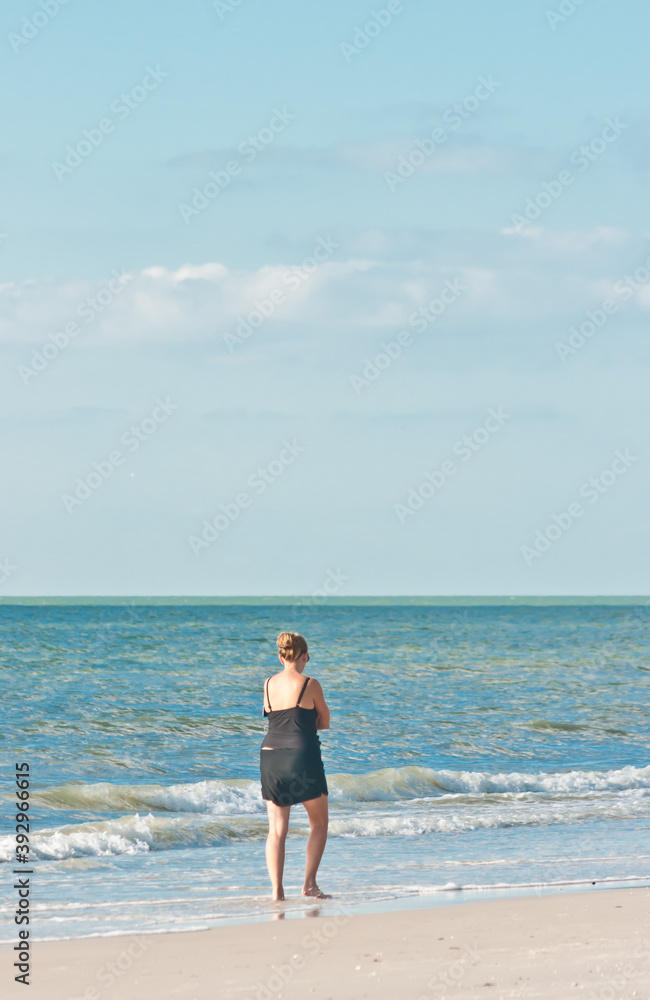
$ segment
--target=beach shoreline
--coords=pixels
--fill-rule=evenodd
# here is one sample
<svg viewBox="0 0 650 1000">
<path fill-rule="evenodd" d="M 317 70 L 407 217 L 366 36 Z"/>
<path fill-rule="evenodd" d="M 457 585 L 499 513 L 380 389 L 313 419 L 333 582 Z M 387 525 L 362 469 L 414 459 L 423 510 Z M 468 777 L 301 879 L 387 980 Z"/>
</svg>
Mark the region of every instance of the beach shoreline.
<svg viewBox="0 0 650 1000">
<path fill-rule="evenodd" d="M 584 996 L 606 1000 L 611 997 L 648 997 L 650 985 L 650 886 L 589 891 L 559 890 L 552 894 L 491 899 L 392 912 L 348 913 L 343 905 L 323 916 L 317 903 L 300 919 L 284 919 L 279 907 L 277 918 L 253 924 L 229 924 L 205 930 L 33 942 L 30 973 L 31 996 L 44 1000 L 151 1000 L 178 995 L 192 999 L 291 1000 L 307 996 L 316 1000 L 359 1000 L 365 996 L 388 1000 L 396 997 L 431 1000 L 448 995 L 463 1000 L 484 997 Z M 0 946 L 6 976 L 12 963 L 12 945 Z"/>
<path fill-rule="evenodd" d="M 647 761 L 645 617 L 632 607 L 402 607 L 382 606 L 293 608 L 291 624 L 308 638 L 335 724 L 320 738 L 329 791 L 329 837 L 318 878 L 358 913 L 466 901 L 469 891 L 518 890 L 571 883 L 621 881 L 650 875 L 647 830 L 650 813 L 650 766 Z M 3 613 L 6 683 L 22 693 L 22 713 L 36 737 L 27 739 L 19 715 L 10 715 L 6 740 L 30 774 L 29 856 L 34 862 L 34 900 L 40 940 L 205 929 L 244 917 L 247 924 L 266 918 L 270 883 L 264 854 L 269 822 L 260 789 L 259 747 L 263 739 L 263 683 L 277 662 L 272 640 L 276 612 L 265 607 L 6 606 Z M 293 809 L 286 849 L 285 885 L 295 899 L 302 882 L 308 822 L 303 807 Z M 15 859 L 16 820 L 6 809 L 0 821 L 0 860 Z M 413 674 L 414 684 L 401 685 L 396 678 Z"/>
</svg>

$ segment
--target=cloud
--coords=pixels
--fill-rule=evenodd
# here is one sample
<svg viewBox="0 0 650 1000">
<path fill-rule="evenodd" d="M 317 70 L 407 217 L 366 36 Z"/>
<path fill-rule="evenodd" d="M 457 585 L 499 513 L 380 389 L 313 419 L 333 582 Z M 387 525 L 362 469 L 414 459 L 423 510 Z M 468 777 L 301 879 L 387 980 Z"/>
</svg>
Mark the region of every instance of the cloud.
<svg viewBox="0 0 650 1000">
<path fill-rule="evenodd" d="M 72 338 L 72 346 L 80 350 L 129 346 L 208 346 L 213 353 L 230 354 L 224 334 L 234 334 L 241 322 L 252 328 L 240 346 L 256 353 L 272 344 L 305 344 L 313 340 L 320 348 L 358 343 L 360 348 L 408 324 L 410 315 L 437 297 L 446 281 L 459 280 L 466 288 L 439 326 L 470 339 L 489 337 L 494 348 L 512 338 L 535 337 L 544 323 L 548 329 L 566 329 L 583 311 L 615 293 L 615 283 L 644 262 L 647 256 L 638 239 L 612 226 L 585 230 L 550 230 L 539 227 L 529 231 L 504 230 L 499 233 L 366 230 L 337 237 L 322 264 L 307 263 L 309 256 L 248 270 L 230 268 L 220 261 L 171 268 L 154 265 L 131 275 L 121 291 L 105 302 L 110 275 L 100 281 L 31 281 L 0 285 L 0 337 L 6 345 L 39 346 L 71 322 L 77 322 L 80 333 Z M 625 306 L 628 315 L 650 308 L 650 287 L 642 282 Z"/>
<path fill-rule="evenodd" d="M 554 155 L 542 150 L 483 142 L 477 136 L 456 136 L 450 134 L 445 144 L 438 146 L 417 169 L 415 176 L 422 176 L 442 174 L 463 175 L 472 174 L 525 172 L 543 170 L 556 161 Z M 338 156 L 349 165 L 368 172 L 382 172 L 395 170 L 401 157 L 409 155 L 416 147 L 417 138 L 396 138 L 377 142 L 353 143 L 339 146 Z"/>
<path fill-rule="evenodd" d="M 629 243 L 632 238 L 630 232 L 614 227 L 598 226 L 590 230 L 555 230 L 533 225 L 524 228 L 510 227 L 499 230 L 503 234 L 518 239 L 535 241 L 538 247 L 565 255 L 582 254 L 591 250 L 599 244 L 617 247 L 624 246 Z"/>
<path fill-rule="evenodd" d="M 325 146 L 300 146 L 276 143 L 265 149 L 247 169 L 265 169 L 278 166 L 284 170 L 349 170 L 367 173 L 380 173 L 395 169 L 400 156 L 408 155 L 414 148 L 417 141 L 428 137 L 429 132 L 422 130 L 409 135 L 395 135 L 375 140 L 336 143 Z M 536 175 L 555 168 L 566 156 L 566 151 L 486 142 L 477 134 L 470 131 L 463 133 L 448 133 L 447 142 L 439 146 L 417 171 L 418 176 L 441 174 L 462 175 L 493 173 L 519 173 Z M 167 166 L 205 171 L 223 168 L 224 164 L 238 155 L 235 149 L 223 147 L 190 152 L 174 157 Z"/>
<path fill-rule="evenodd" d="M 648 174 L 650 170 L 650 118 L 642 117 L 633 122 L 630 129 L 622 139 L 620 147 L 621 156 L 640 176 L 643 181 L 647 181 Z"/>
</svg>

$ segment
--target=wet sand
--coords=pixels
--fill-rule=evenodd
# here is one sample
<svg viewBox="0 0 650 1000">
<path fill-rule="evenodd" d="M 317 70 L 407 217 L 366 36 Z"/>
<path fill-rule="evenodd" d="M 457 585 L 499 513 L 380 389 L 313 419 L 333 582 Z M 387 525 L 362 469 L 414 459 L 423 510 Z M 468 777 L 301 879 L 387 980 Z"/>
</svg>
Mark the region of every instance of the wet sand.
<svg viewBox="0 0 650 1000">
<path fill-rule="evenodd" d="M 416 1000 L 533 997 L 582 997 L 603 1000 L 650 997 L 650 888 L 638 887 L 490 900 L 427 909 L 349 915 L 342 905 L 338 915 L 319 916 L 316 901 L 309 917 L 282 919 L 278 903 L 278 919 L 262 923 L 223 926 L 204 931 L 44 942 L 32 945 L 30 1000 L 160 1000 L 177 997 L 192 1000 L 301 1000 Z M 21 984 L 13 982 L 11 946 L 2 946 L 3 995 L 20 995 Z"/>
</svg>

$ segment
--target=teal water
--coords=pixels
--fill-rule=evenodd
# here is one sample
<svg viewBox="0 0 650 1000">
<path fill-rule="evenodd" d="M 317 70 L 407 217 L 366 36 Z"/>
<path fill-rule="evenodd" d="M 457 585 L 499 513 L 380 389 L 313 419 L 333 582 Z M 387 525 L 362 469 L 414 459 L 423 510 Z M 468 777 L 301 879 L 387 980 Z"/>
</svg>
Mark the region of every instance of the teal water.
<svg viewBox="0 0 650 1000">
<path fill-rule="evenodd" d="M 506 888 L 644 880 L 650 878 L 650 730 L 648 719 L 648 606 L 593 598 L 589 604 L 482 604 L 410 603 L 318 604 L 130 603 L 6 603 L 0 606 L 0 680 L 5 710 L 0 858 L 11 860 L 13 761 L 29 760 L 32 776 L 32 842 L 39 890 L 34 934 L 43 937 L 198 927 L 233 919 L 257 919 L 270 913 L 264 856 L 265 810 L 260 794 L 258 760 L 263 732 L 262 683 L 276 668 L 274 637 L 285 628 L 302 632 L 310 644 L 309 674 L 319 678 L 332 712 L 331 730 L 319 734 L 330 791 L 330 836 L 318 881 L 349 907 L 453 891 L 457 895 Z M 294 806 L 288 847 L 286 887 L 297 907 L 306 830 L 304 809 Z"/>
</svg>

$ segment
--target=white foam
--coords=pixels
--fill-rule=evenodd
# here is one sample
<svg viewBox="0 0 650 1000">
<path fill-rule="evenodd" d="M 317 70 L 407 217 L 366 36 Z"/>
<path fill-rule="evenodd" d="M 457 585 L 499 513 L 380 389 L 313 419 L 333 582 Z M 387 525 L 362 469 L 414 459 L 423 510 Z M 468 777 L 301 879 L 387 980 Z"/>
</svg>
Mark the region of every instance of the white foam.
<svg viewBox="0 0 650 1000">
<path fill-rule="evenodd" d="M 238 827 L 216 822 L 209 818 L 194 820 L 181 816 L 172 818 L 137 814 L 98 822 L 91 822 L 34 832 L 30 837 L 30 857 L 36 860 L 59 860 L 89 856 L 104 856 L 145 853 L 151 850 L 188 846 L 207 846 L 233 839 L 246 839 L 263 836 L 265 831 L 261 824 L 240 823 Z M 15 850 L 14 837 L 0 837 L 0 860 L 11 861 Z"/>
<path fill-rule="evenodd" d="M 401 837 L 505 827 L 584 822 L 595 819 L 626 819 L 650 816 L 650 767 L 629 767 L 608 771 L 541 772 L 537 774 L 440 771 L 414 766 L 353 775 L 341 773 L 328 776 L 331 804 L 330 834 L 334 837 Z M 188 846 L 212 846 L 231 840 L 266 837 L 266 815 L 259 782 L 240 779 L 173 785 L 69 785 L 34 793 L 34 800 L 61 809 L 106 812 L 128 810 L 128 815 L 36 831 L 31 836 L 32 857 L 46 860 L 145 853 L 149 851 Z M 10 861 L 15 855 L 14 837 L 0 837 L 0 859 Z M 305 835 L 304 818 L 299 812 L 293 833 Z"/>
<path fill-rule="evenodd" d="M 331 801 L 370 802 L 413 800 L 464 794 L 485 796 L 506 793 L 534 792 L 568 794 L 573 793 L 650 791 L 650 766 L 639 768 L 631 766 L 608 771 L 518 772 L 492 774 L 485 772 L 437 770 L 412 765 L 400 768 L 388 768 L 362 774 L 330 773 L 327 778 Z M 52 808 L 112 812 L 149 810 L 180 813 L 195 812 L 223 816 L 254 815 L 265 811 L 258 780 L 232 779 L 205 781 L 192 784 L 156 785 L 118 785 L 106 783 L 61 786 L 34 793 L 34 800 Z"/>
<path fill-rule="evenodd" d="M 156 785 L 120 785 L 105 783 L 60 786 L 32 794 L 34 800 L 52 808 L 73 810 L 114 811 L 151 809 L 163 812 L 211 812 L 216 815 L 226 815 L 261 812 L 264 808 L 261 798 L 259 782 L 251 782 L 244 779 L 236 779 L 229 781 L 222 780 L 202 781 L 194 784 Z"/>
</svg>

